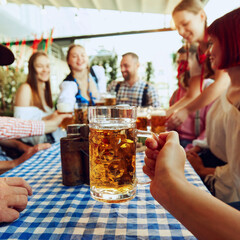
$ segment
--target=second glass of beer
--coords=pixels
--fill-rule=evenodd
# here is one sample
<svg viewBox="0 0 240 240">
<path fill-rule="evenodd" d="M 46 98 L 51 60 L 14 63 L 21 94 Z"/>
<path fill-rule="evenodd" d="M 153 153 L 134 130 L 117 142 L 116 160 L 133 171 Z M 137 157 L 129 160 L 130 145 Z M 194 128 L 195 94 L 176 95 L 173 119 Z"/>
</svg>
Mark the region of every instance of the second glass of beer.
<svg viewBox="0 0 240 240">
<path fill-rule="evenodd" d="M 164 109 L 160 109 L 156 108 L 151 111 L 151 131 L 158 134 L 166 131 L 165 122 L 166 124 L 166 111 Z"/>
<path fill-rule="evenodd" d="M 74 115 L 73 114 L 73 110 L 70 104 L 68 103 L 58 103 L 57 106 L 57 110 L 59 114 L 66 114 L 66 113 Z M 63 120 L 60 126 L 63 129 L 61 130 L 66 130 L 67 126 L 67 125 L 75 123 L 74 122 L 73 116 L 72 118 L 67 118 L 63 119 Z"/>
</svg>

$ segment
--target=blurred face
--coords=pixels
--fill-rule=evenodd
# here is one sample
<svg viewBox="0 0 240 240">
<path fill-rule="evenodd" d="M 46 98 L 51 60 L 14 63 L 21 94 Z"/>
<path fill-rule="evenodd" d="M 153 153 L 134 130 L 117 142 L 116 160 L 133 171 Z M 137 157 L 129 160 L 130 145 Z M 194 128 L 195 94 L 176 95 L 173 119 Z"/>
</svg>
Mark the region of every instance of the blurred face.
<svg viewBox="0 0 240 240">
<path fill-rule="evenodd" d="M 211 67 L 214 69 L 218 69 L 219 65 L 220 66 L 222 58 L 222 53 L 220 45 L 218 38 L 214 37 L 210 37 L 209 40 L 209 49 L 208 49 L 210 56 Z"/>
<path fill-rule="evenodd" d="M 44 56 L 38 56 L 35 60 L 34 64 L 34 68 L 36 72 L 36 76 L 38 80 L 38 81 L 42 81 L 45 82 L 49 81 L 50 77 L 50 63 L 48 57 Z"/>
<path fill-rule="evenodd" d="M 86 53 L 85 49 L 81 48 L 83 47 L 76 46 L 71 49 L 70 52 L 68 60 L 68 65 L 70 66 L 71 70 L 76 72 L 86 70 L 88 67 L 88 57 Z"/>
<path fill-rule="evenodd" d="M 206 17 L 203 11 L 201 11 L 197 14 L 184 10 L 183 11 L 179 11 L 174 13 L 173 18 L 176 28 L 179 34 L 190 43 L 201 41 L 203 40 L 204 36 L 205 27 L 205 23 Z"/>
<path fill-rule="evenodd" d="M 121 68 L 122 75 L 123 77 L 126 81 L 131 79 L 131 77 L 136 75 L 139 65 L 138 61 L 130 55 L 127 55 L 122 58 L 120 66 Z"/>
</svg>

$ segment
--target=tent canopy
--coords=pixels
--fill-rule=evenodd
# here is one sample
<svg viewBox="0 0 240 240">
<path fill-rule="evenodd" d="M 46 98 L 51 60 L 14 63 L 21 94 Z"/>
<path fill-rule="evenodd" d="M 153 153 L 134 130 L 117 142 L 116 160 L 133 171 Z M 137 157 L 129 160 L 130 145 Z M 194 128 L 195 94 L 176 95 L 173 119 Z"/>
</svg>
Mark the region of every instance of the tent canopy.
<svg viewBox="0 0 240 240">
<path fill-rule="evenodd" d="M 111 10 L 131 12 L 153 13 L 170 14 L 172 10 L 181 0 L 8 0 L 9 3 L 22 4 L 33 4 L 39 6 L 39 7 L 44 6 L 54 6 L 58 8 L 61 7 L 66 7 L 83 8 L 103 10 Z M 209 0 L 202 0 L 205 5 Z"/>
</svg>

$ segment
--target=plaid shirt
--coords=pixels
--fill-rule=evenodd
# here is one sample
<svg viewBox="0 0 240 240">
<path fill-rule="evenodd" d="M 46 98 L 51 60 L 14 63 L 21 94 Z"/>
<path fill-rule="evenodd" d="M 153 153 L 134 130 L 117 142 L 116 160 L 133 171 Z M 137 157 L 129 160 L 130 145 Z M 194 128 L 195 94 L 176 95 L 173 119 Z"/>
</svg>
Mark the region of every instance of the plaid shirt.
<svg viewBox="0 0 240 240">
<path fill-rule="evenodd" d="M 144 90 L 146 83 L 146 82 L 138 80 L 131 88 L 129 85 L 126 81 L 120 83 L 120 86 L 117 95 L 117 104 L 128 104 L 131 106 L 142 106 L 142 99 Z M 150 106 L 157 107 L 160 105 L 159 102 L 159 98 L 157 93 L 153 86 L 149 85 L 148 86 L 147 92 L 148 98 L 148 105 Z M 110 92 L 115 92 L 116 86 L 119 82 L 114 81 L 109 85 L 108 90 Z"/>
<path fill-rule="evenodd" d="M 33 120 L 35 121 L 29 120 L 25 120 L 9 117 L 0 117 L 0 140 L 8 139 L 13 138 L 19 138 L 32 136 L 39 135 L 43 135 L 45 130 L 45 124 L 43 121 L 39 121 Z"/>
</svg>

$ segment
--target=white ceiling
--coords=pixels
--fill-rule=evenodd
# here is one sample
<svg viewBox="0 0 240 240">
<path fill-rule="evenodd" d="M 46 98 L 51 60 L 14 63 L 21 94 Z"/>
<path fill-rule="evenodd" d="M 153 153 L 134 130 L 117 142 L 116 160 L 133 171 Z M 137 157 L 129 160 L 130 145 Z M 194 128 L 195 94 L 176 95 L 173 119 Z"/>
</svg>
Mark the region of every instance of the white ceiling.
<svg viewBox="0 0 240 240">
<path fill-rule="evenodd" d="M 153 13 L 170 14 L 172 10 L 180 0 L 6 0 L 10 3 L 23 4 L 31 4 L 39 6 L 54 6 L 58 8 L 61 7 L 87 8 L 91 9 L 106 10 L 112 10 L 132 12 Z M 209 0 L 201 0 L 206 4 Z"/>
</svg>

